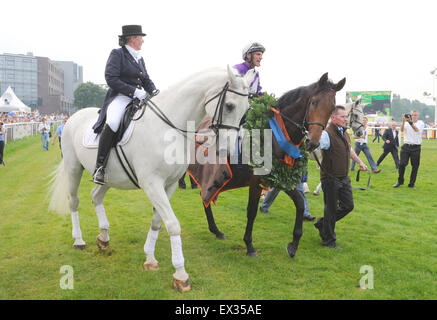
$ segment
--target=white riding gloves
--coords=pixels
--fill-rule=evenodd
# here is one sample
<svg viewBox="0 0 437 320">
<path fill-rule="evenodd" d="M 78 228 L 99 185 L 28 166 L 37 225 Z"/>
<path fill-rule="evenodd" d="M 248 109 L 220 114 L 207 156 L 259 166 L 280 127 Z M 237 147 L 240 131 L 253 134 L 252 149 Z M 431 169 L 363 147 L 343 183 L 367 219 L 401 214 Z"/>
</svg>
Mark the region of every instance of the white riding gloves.
<svg viewBox="0 0 437 320">
<path fill-rule="evenodd" d="M 134 97 L 139 99 L 141 100 L 146 99 L 148 95 L 146 91 L 142 88 L 140 89 L 136 89 L 135 88 Z"/>
</svg>

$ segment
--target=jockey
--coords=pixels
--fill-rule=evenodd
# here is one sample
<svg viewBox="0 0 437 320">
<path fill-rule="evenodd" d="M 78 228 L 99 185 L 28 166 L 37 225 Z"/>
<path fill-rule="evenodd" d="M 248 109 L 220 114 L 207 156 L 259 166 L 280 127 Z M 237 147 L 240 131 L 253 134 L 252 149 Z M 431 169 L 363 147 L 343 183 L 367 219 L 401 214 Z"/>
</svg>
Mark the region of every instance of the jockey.
<svg viewBox="0 0 437 320">
<path fill-rule="evenodd" d="M 262 96 L 259 76 L 259 72 L 255 70 L 255 67 L 259 67 L 265 51 L 265 47 L 259 43 L 255 42 L 247 45 L 243 48 L 242 55 L 244 62 L 240 64 L 233 66 L 240 76 L 244 76 L 248 72 L 253 72 L 254 76 L 249 88 L 249 93 L 251 97 L 256 96 Z"/>
<path fill-rule="evenodd" d="M 119 38 L 119 44 L 121 48 L 112 50 L 107 62 L 105 70 L 105 78 L 109 87 L 101 110 L 97 121 L 93 128 L 95 133 L 101 132 L 95 170 L 93 176 L 93 182 L 104 185 L 104 172 L 109 154 L 113 144 L 115 135 L 119 127 L 125 112 L 125 108 L 135 98 L 142 100 L 148 97 L 148 95 L 154 96 L 159 93 L 151 79 L 149 77 L 145 67 L 144 61 L 140 52 L 143 41 L 144 34 L 140 25 L 127 25 L 122 27 L 122 34 Z"/>
</svg>

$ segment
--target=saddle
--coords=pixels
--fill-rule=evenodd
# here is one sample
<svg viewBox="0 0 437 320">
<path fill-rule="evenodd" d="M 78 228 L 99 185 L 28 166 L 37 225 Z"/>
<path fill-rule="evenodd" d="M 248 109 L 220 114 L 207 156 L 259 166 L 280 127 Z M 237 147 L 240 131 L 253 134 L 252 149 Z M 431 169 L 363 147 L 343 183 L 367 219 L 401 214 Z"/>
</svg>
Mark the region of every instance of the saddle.
<svg viewBox="0 0 437 320">
<path fill-rule="evenodd" d="M 123 138 L 123 136 L 129 126 L 135 115 L 141 108 L 139 105 L 139 99 L 135 99 L 126 106 L 125 111 L 118 130 L 115 135 L 113 143 L 113 147 L 117 146 L 117 145 Z"/>
</svg>

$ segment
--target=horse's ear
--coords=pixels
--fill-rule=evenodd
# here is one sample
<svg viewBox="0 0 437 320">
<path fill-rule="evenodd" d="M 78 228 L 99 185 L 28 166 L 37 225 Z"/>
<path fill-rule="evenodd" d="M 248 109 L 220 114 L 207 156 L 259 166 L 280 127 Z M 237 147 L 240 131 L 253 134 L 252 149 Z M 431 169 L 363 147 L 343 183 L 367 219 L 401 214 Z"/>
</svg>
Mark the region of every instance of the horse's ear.
<svg viewBox="0 0 437 320">
<path fill-rule="evenodd" d="M 322 75 L 323 76 L 319 79 L 318 83 L 319 88 L 320 87 L 325 83 L 328 81 L 328 72 L 326 72 L 326 73 Z"/>
<path fill-rule="evenodd" d="M 232 71 L 229 65 L 228 63 L 227 68 L 228 75 L 231 81 L 231 84 L 235 86 L 237 83 L 237 79 L 235 75 Z"/>
<path fill-rule="evenodd" d="M 346 82 L 346 78 L 344 78 L 341 80 L 335 85 L 334 90 L 336 91 L 340 91 L 344 86 Z"/>
</svg>

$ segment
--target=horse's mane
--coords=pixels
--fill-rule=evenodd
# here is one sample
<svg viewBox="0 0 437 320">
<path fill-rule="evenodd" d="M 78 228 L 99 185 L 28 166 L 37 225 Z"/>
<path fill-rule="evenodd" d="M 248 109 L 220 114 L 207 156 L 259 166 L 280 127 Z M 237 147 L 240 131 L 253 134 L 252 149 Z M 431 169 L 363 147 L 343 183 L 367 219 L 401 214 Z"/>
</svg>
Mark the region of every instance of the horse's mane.
<svg viewBox="0 0 437 320">
<path fill-rule="evenodd" d="M 280 109 L 284 107 L 289 106 L 295 103 L 299 98 L 311 95 L 314 95 L 322 91 L 328 90 L 334 88 L 334 83 L 328 79 L 321 87 L 318 87 L 318 81 L 312 84 L 307 86 L 302 86 L 284 93 L 277 101 L 277 107 Z"/>
</svg>

